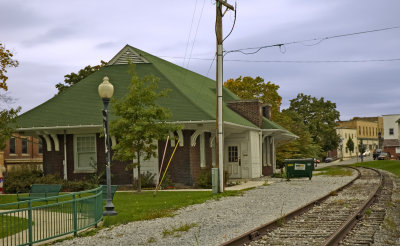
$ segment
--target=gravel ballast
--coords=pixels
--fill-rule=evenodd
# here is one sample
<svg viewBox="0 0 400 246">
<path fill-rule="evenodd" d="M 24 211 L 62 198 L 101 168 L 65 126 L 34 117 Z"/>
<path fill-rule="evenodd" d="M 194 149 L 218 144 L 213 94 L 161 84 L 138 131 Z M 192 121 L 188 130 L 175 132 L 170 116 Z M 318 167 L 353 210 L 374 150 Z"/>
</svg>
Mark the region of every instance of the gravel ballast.
<svg viewBox="0 0 400 246">
<path fill-rule="evenodd" d="M 178 210 L 174 217 L 162 218 L 145 221 L 140 221 L 101 230 L 95 236 L 82 237 L 64 241 L 56 245 L 177 245 L 218 245 L 266 223 L 270 222 L 306 204 L 327 194 L 352 180 L 357 173 L 353 172 L 353 176 L 336 177 L 332 176 L 314 176 L 311 181 L 307 178 L 287 180 L 275 179 L 273 184 L 266 186 L 261 186 L 245 192 L 243 196 L 226 197 L 217 201 L 211 200 L 202 204 L 194 205 Z M 188 231 L 172 233 L 172 235 L 162 235 L 166 230 L 170 231 L 184 225 L 190 225 Z"/>
</svg>

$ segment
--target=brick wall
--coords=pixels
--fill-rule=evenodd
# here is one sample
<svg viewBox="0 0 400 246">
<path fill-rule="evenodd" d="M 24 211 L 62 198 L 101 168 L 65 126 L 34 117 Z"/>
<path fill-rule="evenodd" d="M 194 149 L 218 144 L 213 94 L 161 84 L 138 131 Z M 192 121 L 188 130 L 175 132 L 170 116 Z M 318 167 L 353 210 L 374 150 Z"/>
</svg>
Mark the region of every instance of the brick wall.
<svg viewBox="0 0 400 246">
<path fill-rule="evenodd" d="M 125 184 L 132 184 L 132 171 L 130 170 L 126 170 L 126 166 L 131 163 L 133 162 L 131 161 L 125 161 L 113 160 L 113 150 L 111 150 L 111 183 L 114 184 L 120 185 Z M 96 135 L 97 145 L 97 167 L 98 173 L 104 172 L 103 173 L 105 176 L 106 165 L 105 142 L 104 137 L 99 138 L 99 134 Z"/>
<path fill-rule="evenodd" d="M 227 102 L 227 106 L 231 109 L 239 114 L 254 124 L 259 127 L 261 127 L 262 123 L 262 105 L 260 101 L 258 100 L 240 100 L 242 101 L 237 101 Z"/>
<path fill-rule="evenodd" d="M 52 151 L 47 151 L 46 143 L 47 142 L 43 141 L 43 148 L 44 156 L 43 163 L 44 175 L 53 174 L 57 175 L 62 178 L 64 172 L 63 168 L 64 152 L 64 135 L 57 135 L 59 140 L 60 146 L 60 151 L 54 151 L 54 146 Z M 73 134 L 66 134 L 67 146 L 67 172 L 68 180 L 86 180 L 90 179 L 93 173 L 74 173 L 74 162 L 73 139 Z M 131 184 L 131 174 L 129 171 L 125 171 L 125 167 L 128 162 L 123 162 L 115 160 L 112 160 L 111 169 L 111 179 L 112 184 Z M 106 163 L 105 156 L 105 149 L 104 138 L 100 138 L 98 133 L 96 135 L 97 161 L 97 174 L 101 174 L 105 175 L 105 167 Z M 112 158 L 112 152 L 111 155 Z"/>
<path fill-rule="evenodd" d="M 205 136 L 205 150 L 206 154 L 205 158 L 206 162 L 206 167 L 202 168 L 200 166 L 200 135 L 197 139 L 195 147 L 191 147 L 191 166 L 193 181 L 192 185 L 195 185 L 197 179 L 202 170 L 211 172 L 210 168 L 212 167 L 212 149 L 209 144 L 209 140 L 211 135 L 210 133 L 206 133 Z"/>
<path fill-rule="evenodd" d="M 200 168 L 200 137 L 198 137 L 195 148 L 190 146 L 190 139 L 195 130 L 183 130 L 184 142 L 184 147 L 178 146 L 174 156 L 173 157 L 167 172 L 174 183 L 182 184 L 188 186 L 193 186 L 202 168 Z M 50 174 L 55 174 L 62 178 L 63 174 L 64 146 L 64 135 L 57 135 L 60 143 L 60 151 L 54 151 L 54 146 L 52 151 L 47 151 L 46 141 L 43 141 L 43 150 L 44 154 L 43 165 L 45 175 Z M 132 183 L 132 172 L 125 169 L 129 161 L 125 162 L 116 160 L 112 160 L 111 169 L 112 179 L 111 183 L 120 185 Z M 66 134 L 67 146 L 67 170 L 68 180 L 86 180 L 91 179 L 92 173 L 74 173 L 73 134 Z M 99 134 L 96 134 L 97 162 L 97 174 L 105 174 L 105 168 L 106 164 L 104 138 L 100 138 Z M 209 144 L 210 133 L 205 133 L 206 162 L 206 170 L 212 167 L 212 150 Z M 163 174 L 174 149 L 169 142 L 166 152 L 162 174 Z M 159 165 L 161 165 L 162 158 L 165 145 L 165 141 L 159 141 L 158 146 Z M 113 152 L 110 153 L 112 158 Z"/>
<path fill-rule="evenodd" d="M 170 177 L 173 182 L 186 185 L 192 185 L 191 169 L 190 162 L 190 137 L 194 131 L 187 130 L 183 131 L 184 143 L 184 147 L 178 146 L 168 169 L 167 173 Z M 169 142 L 166 152 L 163 166 L 162 173 L 163 174 L 170 158 L 174 149 Z M 162 158 L 165 145 L 165 141 L 159 141 L 159 150 L 158 154 L 159 158 L 159 165 L 161 165 Z"/>
<path fill-rule="evenodd" d="M 63 166 L 64 152 L 63 135 L 57 135 L 58 139 L 59 139 L 60 149 L 59 151 L 55 151 L 54 148 L 54 143 L 52 138 L 50 138 L 52 148 L 51 152 L 47 150 L 47 143 L 46 141 L 42 141 L 43 145 L 43 170 L 45 175 L 51 174 L 56 175 L 62 178 L 63 176 Z"/>
<path fill-rule="evenodd" d="M 273 174 L 273 167 L 271 166 L 263 166 L 262 168 L 262 172 L 263 176 L 269 176 Z"/>
<path fill-rule="evenodd" d="M 194 132 L 194 130 L 183 130 L 184 142 L 184 147 L 178 146 L 178 147 L 168 169 L 168 173 L 172 181 L 172 182 L 189 186 L 193 186 L 195 183 L 198 176 L 202 169 L 200 166 L 200 137 L 197 138 L 195 147 L 190 146 L 190 140 L 191 136 Z M 212 164 L 212 153 L 209 144 L 210 133 L 206 133 L 205 136 L 206 160 L 206 168 L 211 168 Z M 168 145 L 164 162 L 164 166 L 161 174 L 163 174 L 174 149 L 169 143 Z M 161 162 L 165 145 L 165 141 L 159 141 L 159 153 L 158 151 L 159 159 L 159 165 L 161 165 Z"/>
</svg>

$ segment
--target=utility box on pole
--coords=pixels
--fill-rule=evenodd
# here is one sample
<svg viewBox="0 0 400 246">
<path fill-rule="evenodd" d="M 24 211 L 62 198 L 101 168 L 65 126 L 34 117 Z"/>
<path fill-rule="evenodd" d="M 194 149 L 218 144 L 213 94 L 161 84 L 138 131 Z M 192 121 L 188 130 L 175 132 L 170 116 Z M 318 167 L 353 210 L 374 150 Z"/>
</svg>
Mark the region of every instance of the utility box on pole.
<svg viewBox="0 0 400 246">
<path fill-rule="evenodd" d="M 215 194 L 219 193 L 219 168 L 213 168 L 211 169 L 212 185 L 212 193 Z"/>
</svg>

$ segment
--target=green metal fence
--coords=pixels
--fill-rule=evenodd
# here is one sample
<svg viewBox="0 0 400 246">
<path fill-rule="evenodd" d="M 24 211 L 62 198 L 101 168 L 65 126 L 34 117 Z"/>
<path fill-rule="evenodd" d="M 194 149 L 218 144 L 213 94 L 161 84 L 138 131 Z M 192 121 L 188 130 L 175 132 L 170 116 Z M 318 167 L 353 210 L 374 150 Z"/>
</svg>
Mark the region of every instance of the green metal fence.
<svg viewBox="0 0 400 246">
<path fill-rule="evenodd" d="M 98 224 L 102 218 L 103 209 L 102 206 L 102 189 L 100 187 L 91 190 L 60 195 L 59 196 L 5 204 L 0 204 L 0 245 L 8 246 L 15 245 L 30 245 L 69 234 L 77 235 L 78 231 Z"/>
</svg>

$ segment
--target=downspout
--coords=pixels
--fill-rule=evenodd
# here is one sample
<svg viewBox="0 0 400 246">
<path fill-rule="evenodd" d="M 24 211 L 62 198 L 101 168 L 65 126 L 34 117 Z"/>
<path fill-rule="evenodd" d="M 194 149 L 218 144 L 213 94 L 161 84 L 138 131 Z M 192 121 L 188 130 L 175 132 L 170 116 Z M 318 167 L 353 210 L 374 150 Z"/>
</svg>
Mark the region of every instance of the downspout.
<svg viewBox="0 0 400 246">
<path fill-rule="evenodd" d="M 67 180 L 67 151 L 66 136 L 66 130 L 64 130 L 64 158 L 63 162 L 64 174 L 63 176 L 64 180 Z"/>
</svg>

